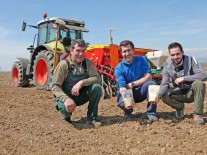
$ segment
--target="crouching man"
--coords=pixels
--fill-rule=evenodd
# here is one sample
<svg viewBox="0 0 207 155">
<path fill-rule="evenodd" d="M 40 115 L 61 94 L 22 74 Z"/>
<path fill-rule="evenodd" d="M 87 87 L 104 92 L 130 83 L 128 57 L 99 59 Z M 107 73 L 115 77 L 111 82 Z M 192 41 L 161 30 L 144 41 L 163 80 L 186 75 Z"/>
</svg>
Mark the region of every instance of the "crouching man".
<svg viewBox="0 0 207 155">
<path fill-rule="evenodd" d="M 85 54 L 86 46 L 85 41 L 80 39 L 75 39 L 77 40 L 72 41 L 70 49 L 70 56 L 66 60 L 62 60 L 57 66 L 54 72 L 54 81 L 52 90 L 55 96 L 56 104 L 56 108 L 61 112 L 63 120 L 71 124 L 71 116 L 77 106 L 80 106 L 84 104 L 89 101 L 88 109 L 87 114 L 87 122 L 97 127 L 103 124 L 97 119 L 98 107 L 99 103 L 102 93 L 101 85 L 99 84 L 101 80 L 99 74 L 95 69 L 92 62 L 89 59 L 85 58 Z"/>
<path fill-rule="evenodd" d="M 194 107 L 193 114 L 194 122 L 197 124 L 204 124 L 204 120 L 202 116 L 204 107 L 205 89 L 206 87 L 204 82 L 202 81 L 205 81 L 207 77 L 205 72 L 201 65 L 197 62 L 195 58 L 190 56 L 184 55 L 184 52 L 182 47 L 180 43 L 174 42 L 176 43 L 171 43 L 168 48 L 170 54 L 170 58 L 166 61 L 163 72 L 163 77 L 162 82 L 160 88 L 160 92 L 159 94 L 163 101 L 165 103 L 175 109 L 176 109 L 176 116 L 179 120 L 184 118 L 184 103 L 190 103 L 194 102 Z M 171 79 L 172 80 L 172 84 L 171 88 L 169 85 Z"/>
<path fill-rule="evenodd" d="M 128 119 L 133 117 L 132 113 L 133 111 L 133 107 L 130 108 L 126 107 L 124 100 L 122 96 L 123 92 L 127 90 L 128 89 L 132 89 L 133 97 L 134 102 L 137 103 L 141 102 L 147 99 L 149 85 L 156 85 L 156 83 L 150 79 L 152 79 L 151 71 L 147 63 L 146 59 L 142 56 L 134 56 L 134 52 L 135 50 L 134 45 L 131 41 L 127 40 L 125 40 L 120 43 L 119 47 L 123 58 L 121 62 L 116 66 L 115 71 L 115 75 L 118 86 L 119 87 L 119 91 L 117 99 L 117 104 L 124 112 L 124 118 Z M 157 104 L 155 103 L 147 102 L 147 116 L 150 122 L 151 121 L 158 121 L 158 117 L 157 119 L 156 114 Z"/>
</svg>

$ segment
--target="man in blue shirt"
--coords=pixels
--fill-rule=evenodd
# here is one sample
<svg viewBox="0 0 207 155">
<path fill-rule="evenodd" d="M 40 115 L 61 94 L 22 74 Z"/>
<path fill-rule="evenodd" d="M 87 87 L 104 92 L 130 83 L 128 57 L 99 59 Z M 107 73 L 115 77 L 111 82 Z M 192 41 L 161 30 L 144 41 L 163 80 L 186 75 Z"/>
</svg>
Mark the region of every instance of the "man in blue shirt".
<svg viewBox="0 0 207 155">
<path fill-rule="evenodd" d="M 119 46 L 121 54 L 122 54 L 123 60 L 116 66 L 115 71 L 116 82 L 117 82 L 119 89 L 117 100 L 117 103 L 120 108 L 124 111 L 124 118 L 130 118 L 132 117 L 133 107 L 130 108 L 126 107 L 121 94 L 123 92 L 127 89 L 132 89 L 134 101 L 136 103 L 141 102 L 147 99 L 148 90 L 148 86 L 151 85 L 156 85 L 156 84 L 152 79 L 151 71 L 149 67 L 145 58 L 146 57 L 140 56 L 134 56 L 134 45 L 131 41 L 127 40 L 125 40 L 121 42 Z M 147 115 L 150 121 L 156 121 L 159 119 L 155 116 L 156 112 L 156 107 L 157 107 L 156 103 L 152 103 L 148 102 L 147 107 Z"/>
</svg>

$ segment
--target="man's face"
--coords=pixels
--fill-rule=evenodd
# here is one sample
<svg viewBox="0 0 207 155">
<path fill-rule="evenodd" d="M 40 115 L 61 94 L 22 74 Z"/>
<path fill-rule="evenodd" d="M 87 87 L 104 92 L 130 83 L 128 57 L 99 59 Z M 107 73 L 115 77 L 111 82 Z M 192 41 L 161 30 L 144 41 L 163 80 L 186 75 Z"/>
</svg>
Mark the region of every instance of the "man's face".
<svg viewBox="0 0 207 155">
<path fill-rule="evenodd" d="M 182 63 L 181 64 L 183 56 L 183 52 L 178 48 L 180 47 L 176 47 L 171 49 L 170 48 L 170 53 L 172 62 L 176 65 L 180 66 Z"/>
<path fill-rule="evenodd" d="M 78 44 L 77 44 L 73 47 L 75 48 L 70 50 L 71 54 L 72 61 L 75 63 L 79 63 L 83 61 L 85 57 L 85 52 L 86 48 L 84 47 L 78 46 Z"/>
<path fill-rule="evenodd" d="M 125 60 L 126 61 L 129 63 L 131 63 L 133 60 L 134 51 L 130 45 L 126 45 L 128 46 L 123 46 L 121 47 L 122 51 L 122 53 L 121 51 L 122 56 Z"/>
</svg>

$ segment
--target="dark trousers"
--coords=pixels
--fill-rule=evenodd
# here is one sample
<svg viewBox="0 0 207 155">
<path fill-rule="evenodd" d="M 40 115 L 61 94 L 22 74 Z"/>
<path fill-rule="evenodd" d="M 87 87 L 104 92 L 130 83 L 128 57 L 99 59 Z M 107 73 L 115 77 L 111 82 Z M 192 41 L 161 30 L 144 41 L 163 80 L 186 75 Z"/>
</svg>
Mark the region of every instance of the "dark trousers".
<svg viewBox="0 0 207 155">
<path fill-rule="evenodd" d="M 182 94 L 182 93 L 175 95 L 174 95 L 170 92 L 175 91 L 173 90 L 177 88 L 169 88 L 169 89 L 164 95 L 162 98 L 163 102 L 168 105 L 175 109 L 180 109 L 184 108 L 184 103 L 190 103 L 194 102 L 194 108 L 193 113 L 196 114 L 203 114 L 203 112 L 204 104 L 203 106 L 205 95 L 205 89 L 206 87 L 204 82 L 197 80 L 191 84 L 191 87 L 186 93 Z"/>
<path fill-rule="evenodd" d="M 100 85 L 98 84 L 94 84 L 83 88 L 80 93 L 79 96 L 67 95 L 75 102 L 76 106 L 80 106 L 88 102 L 89 101 L 88 109 L 87 113 L 87 117 L 90 119 L 95 119 L 97 117 L 98 109 L 98 105 L 102 94 L 102 90 Z M 57 98 L 56 99 L 56 108 L 61 112 L 63 119 L 65 119 L 69 118 L 72 114 L 72 113 L 67 112 L 64 103 Z"/>
<path fill-rule="evenodd" d="M 148 89 L 149 85 L 155 85 L 157 84 L 153 81 L 149 81 L 145 82 L 143 85 L 135 87 L 134 87 L 132 91 L 133 91 L 133 96 L 135 103 L 138 103 L 143 101 L 147 99 L 148 97 Z M 133 109 L 126 109 L 121 95 L 122 94 L 118 93 L 117 101 L 117 105 L 127 114 L 131 114 L 133 111 Z M 152 115 L 156 113 L 157 105 L 158 104 L 152 104 L 149 102 L 148 101 L 147 108 L 147 113 L 148 115 Z"/>
</svg>

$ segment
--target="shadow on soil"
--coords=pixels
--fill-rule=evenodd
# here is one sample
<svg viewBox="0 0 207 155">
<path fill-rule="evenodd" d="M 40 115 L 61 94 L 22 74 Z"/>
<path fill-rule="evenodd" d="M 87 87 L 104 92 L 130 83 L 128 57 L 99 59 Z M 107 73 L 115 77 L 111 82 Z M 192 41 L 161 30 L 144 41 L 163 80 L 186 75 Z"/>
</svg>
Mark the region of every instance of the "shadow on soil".
<svg viewBox="0 0 207 155">
<path fill-rule="evenodd" d="M 124 119 L 123 116 L 118 115 L 110 116 L 99 116 L 98 119 L 102 122 L 102 126 L 109 126 L 115 124 L 119 124 L 130 121 L 132 122 L 136 122 L 140 125 L 141 125 L 145 126 L 149 124 L 149 125 L 153 123 L 153 122 L 148 120 L 147 117 L 146 112 L 144 113 L 138 113 L 134 114 L 132 118 L 128 119 Z M 175 112 L 159 112 L 158 111 L 157 116 L 159 119 L 158 123 L 161 119 L 165 122 L 163 123 L 171 126 L 174 126 L 184 121 L 183 119 L 177 119 L 175 116 Z M 80 130 L 85 129 L 95 128 L 93 125 L 85 123 L 86 122 L 86 118 L 82 118 L 79 120 L 75 121 L 74 120 L 72 124 L 76 129 Z M 187 118 L 192 119 L 193 119 L 193 115 L 191 114 L 187 115 L 185 115 L 185 120 Z M 207 112 L 203 114 L 203 116 L 206 123 L 207 121 Z"/>
</svg>

